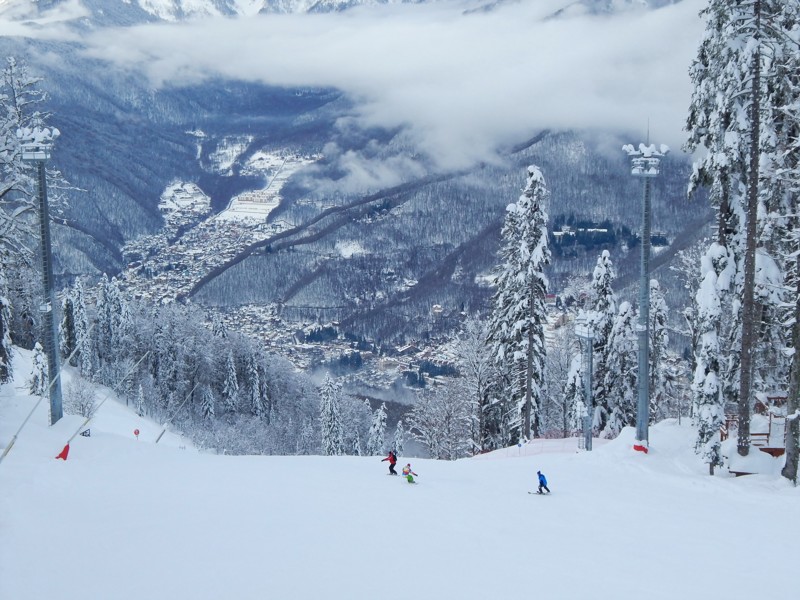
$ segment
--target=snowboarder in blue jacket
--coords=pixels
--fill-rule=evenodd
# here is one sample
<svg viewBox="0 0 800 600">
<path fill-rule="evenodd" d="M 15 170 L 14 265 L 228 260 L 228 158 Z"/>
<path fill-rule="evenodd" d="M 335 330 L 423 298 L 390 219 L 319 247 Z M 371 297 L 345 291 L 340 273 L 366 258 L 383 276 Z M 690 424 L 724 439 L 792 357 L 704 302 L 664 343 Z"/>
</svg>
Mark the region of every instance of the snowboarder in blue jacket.
<svg viewBox="0 0 800 600">
<path fill-rule="evenodd" d="M 547 481 L 545 475 L 541 471 L 537 471 L 539 485 L 538 486 L 538 493 L 543 494 L 543 489 L 550 493 L 550 491 L 547 485 Z"/>
</svg>

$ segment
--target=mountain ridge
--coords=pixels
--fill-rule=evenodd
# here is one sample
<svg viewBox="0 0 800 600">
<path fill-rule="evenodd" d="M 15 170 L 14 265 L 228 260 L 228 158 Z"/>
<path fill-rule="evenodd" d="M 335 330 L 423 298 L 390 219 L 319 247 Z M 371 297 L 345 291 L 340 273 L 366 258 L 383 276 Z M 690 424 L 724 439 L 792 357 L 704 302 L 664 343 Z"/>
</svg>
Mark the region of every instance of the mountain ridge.
<svg viewBox="0 0 800 600">
<path fill-rule="evenodd" d="M 346 11 L 350 9 L 409 4 L 438 4 L 448 0 L 78 0 L 42 0 L 32 3 L 27 0 L 7 0 L 0 4 L 0 14 L 17 19 L 55 18 L 66 22 L 75 21 L 84 26 L 126 26 L 155 22 L 176 22 L 201 18 L 218 17 L 248 17 L 271 14 L 314 14 Z M 575 13 L 606 14 L 628 10 L 661 8 L 683 0 L 565 0 L 562 7 L 552 13 L 553 18 Z M 464 0 L 465 12 L 490 11 L 516 0 Z"/>
<path fill-rule="evenodd" d="M 454 322 L 432 316 L 431 306 L 441 305 L 447 314 L 486 309 L 490 293 L 485 283 L 493 265 L 504 208 L 518 196 L 527 164 L 540 164 L 553 194 L 552 216 L 607 221 L 617 230 L 637 228 L 639 191 L 620 148 L 628 135 L 555 128 L 519 133 L 520 143 L 511 143 L 491 161 L 460 170 L 442 169 L 420 150 L 404 127 L 368 126 L 355 120 L 357 97 L 333 88 L 281 87 L 214 77 L 197 84 L 154 87 L 141 71 L 129 68 L 109 69 L 105 60 L 85 54 L 81 36 L 62 38 L 2 38 L 0 47 L 7 55 L 25 53 L 45 79 L 53 123 L 63 131 L 52 160 L 83 193 L 72 196 L 67 212 L 54 229 L 58 283 L 65 286 L 81 274 L 93 278 L 104 272 L 121 277 L 183 277 L 181 287 L 166 291 L 162 300 L 181 298 L 224 309 L 259 303 L 301 325 L 342 319 L 358 335 L 381 338 L 391 335 L 407 339 L 440 333 Z M 244 193 L 262 193 L 273 173 L 252 169 L 253 156 L 286 154 L 318 157 L 292 174 L 281 187 L 276 206 L 261 226 L 273 229 L 247 248 L 229 244 L 236 256 L 200 275 L 176 271 L 189 265 L 170 256 L 181 250 L 181 233 L 166 241 L 155 274 L 132 274 L 144 257 L 125 254 L 131 242 L 166 232 L 159 204 L 164 190 L 179 182 L 194 183 L 209 197 L 213 218 Z M 655 182 L 654 225 L 670 239 L 707 221 L 706 214 L 681 215 L 688 159 L 675 155 L 664 162 L 664 175 Z M 84 3 L 42 2 L 36 8 L 43 13 L 61 8 L 63 17 L 89 10 L 89 16 L 71 23 L 80 31 L 157 19 L 135 3 L 89 1 Z M 556 293 L 571 274 L 590 272 L 601 245 L 557 259 L 547 274 Z M 623 243 L 614 245 L 623 278 L 637 268 L 634 254 Z M 257 3 L 220 2 L 190 4 L 219 12 L 245 8 L 253 14 Z M 634 9 L 637 2 L 591 2 L 580 4 L 586 10 Z M 439 261 L 457 262 L 445 279 Z M 170 3 L 147 3 L 153 12 Z M 343 251 L 357 241 L 358 253 Z"/>
</svg>

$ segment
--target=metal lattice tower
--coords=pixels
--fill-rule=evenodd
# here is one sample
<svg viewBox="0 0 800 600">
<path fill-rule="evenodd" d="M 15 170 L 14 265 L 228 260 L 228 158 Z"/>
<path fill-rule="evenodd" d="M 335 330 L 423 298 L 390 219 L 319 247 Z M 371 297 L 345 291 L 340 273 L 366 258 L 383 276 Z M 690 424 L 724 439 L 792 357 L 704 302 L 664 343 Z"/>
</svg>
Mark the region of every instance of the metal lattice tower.
<svg viewBox="0 0 800 600">
<path fill-rule="evenodd" d="M 584 427 L 583 448 L 588 451 L 592 451 L 593 405 L 592 385 L 593 367 L 593 351 L 594 331 L 589 319 L 584 316 L 576 320 L 575 333 L 578 338 L 583 342 L 585 356 L 584 361 L 585 366 L 583 382 L 584 386 L 584 400 L 586 412 L 583 425 Z"/>
<path fill-rule="evenodd" d="M 50 425 L 54 424 L 63 416 L 62 395 L 60 376 L 58 335 L 56 330 L 54 314 L 55 306 L 55 292 L 52 257 L 49 208 L 47 193 L 45 164 L 50 157 L 50 151 L 55 140 L 60 134 L 59 129 L 34 127 L 21 129 L 16 132 L 22 148 L 22 160 L 36 164 L 38 201 L 40 228 L 40 245 L 44 294 L 44 301 L 40 308 L 43 322 L 42 333 L 48 365 L 50 408 Z"/>
</svg>

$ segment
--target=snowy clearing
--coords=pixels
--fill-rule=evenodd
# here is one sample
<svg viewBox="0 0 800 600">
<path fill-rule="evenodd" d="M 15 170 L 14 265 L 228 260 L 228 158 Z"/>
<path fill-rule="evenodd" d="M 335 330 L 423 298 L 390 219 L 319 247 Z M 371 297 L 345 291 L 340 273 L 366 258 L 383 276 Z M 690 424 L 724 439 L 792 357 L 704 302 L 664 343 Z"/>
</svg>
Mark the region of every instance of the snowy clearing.
<svg viewBox="0 0 800 600">
<path fill-rule="evenodd" d="M 282 155 L 258 152 L 245 164 L 248 172 L 264 174 L 267 178 L 267 186 L 261 189 L 248 191 L 233 197 L 227 208 L 216 215 L 215 219 L 222 221 L 241 221 L 257 223 L 266 222 L 270 214 L 279 206 L 282 199 L 281 192 L 287 181 L 300 169 L 312 163 L 319 158 L 294 155 Z"/>
</svg>

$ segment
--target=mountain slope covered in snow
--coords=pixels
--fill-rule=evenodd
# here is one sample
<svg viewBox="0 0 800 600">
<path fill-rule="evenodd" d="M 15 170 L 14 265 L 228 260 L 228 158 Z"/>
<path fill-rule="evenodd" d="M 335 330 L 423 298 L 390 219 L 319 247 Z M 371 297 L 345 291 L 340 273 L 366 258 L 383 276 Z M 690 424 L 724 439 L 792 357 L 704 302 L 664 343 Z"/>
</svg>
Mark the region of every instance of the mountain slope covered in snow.
<svg viewBox="0 0 800 600">
<path fill-rule="evenodd" d="M 800 525 L 796 515 L 800 492 L 776 474 L 734 478 L 724 473 L 712 478 L 692 451 L 693 430 L 669 421 L 652 428 L 650 455 L 630 451 L 631 431 L 589 453 L 575 451 L 575 440 L 547 440 L 452 463 L 401 457 L 400 466 L 410 461 L 418 476 L 418 486 L 388 475 L 380 457 L 237 457 L 210 455 L 185 447 L 174 437 L 166 447 L 152 443 L 160 428 L 112 401 L 107 402 L 90 425 L 91 437 L 76 437 L 66 461 L 53 459 L 82 420 L 71 415 L 48 428 L 46 402 L 42 403 L 0 467 L 0 597 L 16 600 L 110 598 L 123 600 L 143 598 L 197 600 L 287 598 L 301 599 L 500 598 L 520 597 L 674 600 L 678 598 L 763 598 L 789 600 L 798 596 L 792 574 Z M 0 449 L 5 447 L 35 401 L 12 383 L 0 388 Z M 531 496 L 539 468 L 548 475 L 552 496 Z M 18 361 L 18 387 L 26 366 Z"/>
</svg>

